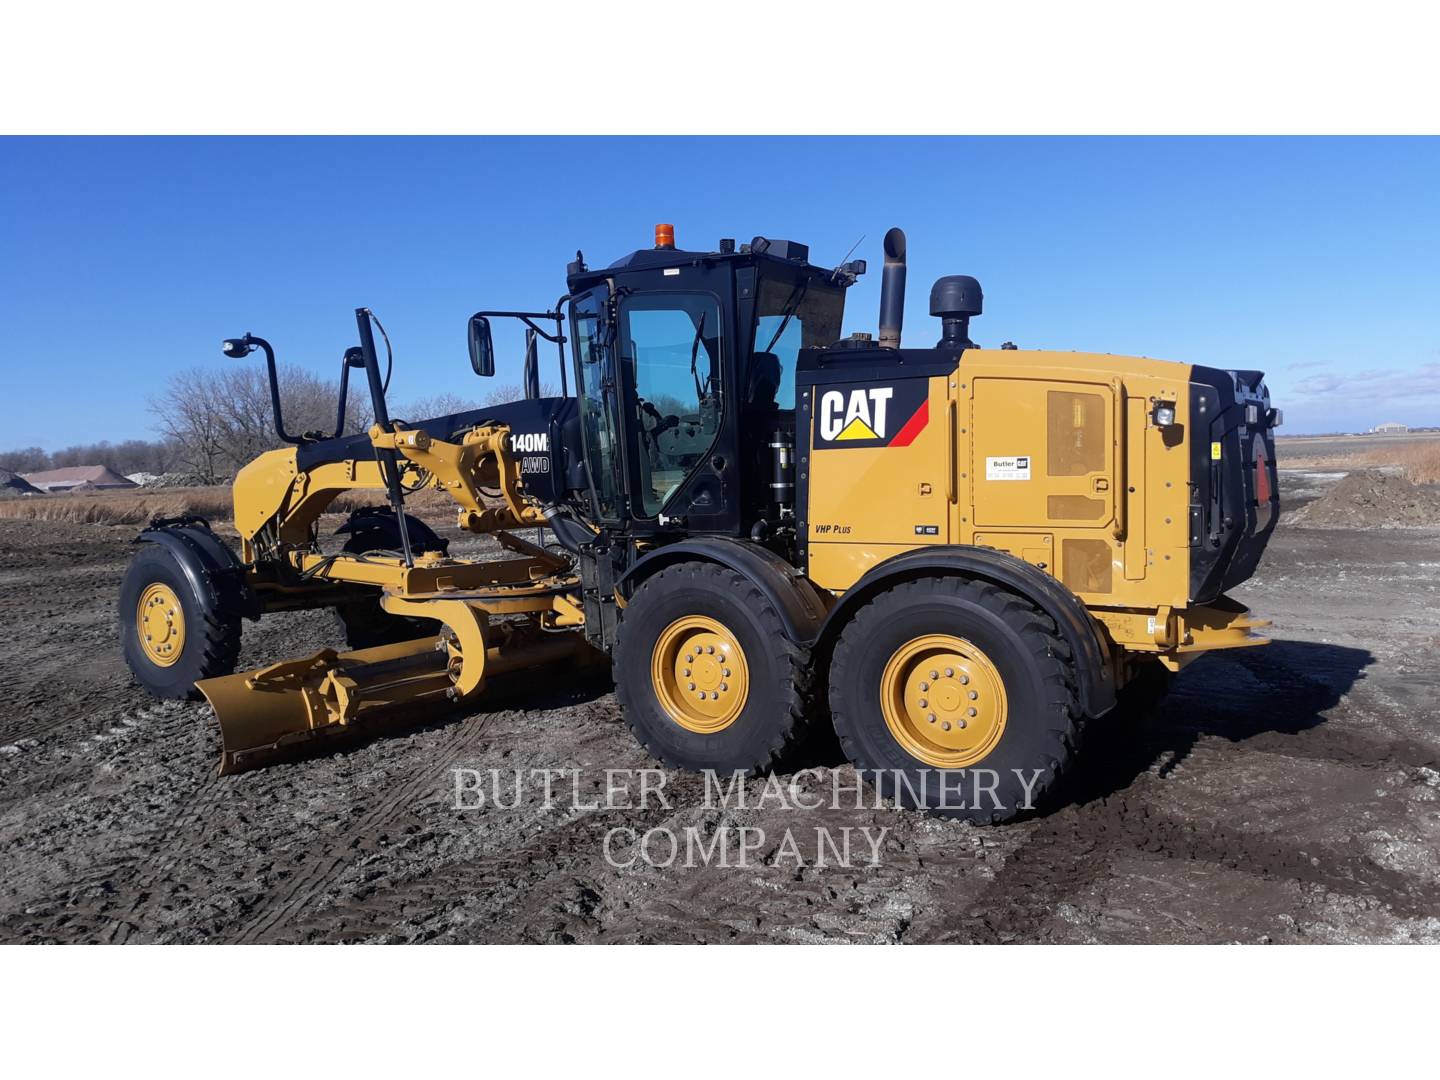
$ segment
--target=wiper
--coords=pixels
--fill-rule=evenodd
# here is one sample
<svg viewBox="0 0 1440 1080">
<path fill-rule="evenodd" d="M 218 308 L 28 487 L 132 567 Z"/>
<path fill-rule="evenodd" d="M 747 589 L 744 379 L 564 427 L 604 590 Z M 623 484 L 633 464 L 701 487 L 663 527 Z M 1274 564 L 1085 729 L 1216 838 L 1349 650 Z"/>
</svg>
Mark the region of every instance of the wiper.
<svg viewBox="0 0 1440 1080">
<path fill-rule="evenodd" d="M 807 277 L 793 289 L 785 307 L 781 324 L 763 352 L 770 353 L 783 335 L 790 321 L 796 313 L 808 290 L 809 279 Z"/>
<path fill-rule="evenodd" d="M 708 312 L 702 312 L 697 327 L 696 333 L 692 342 L 690 368 L 698 400 L 703 401 L 708 397 L 708 390 L 711 380 L 710 375 L 706 378 L 703 385 L 698 374 L 698 354 L 702 342 L 705 325 Z"/>
</svg>

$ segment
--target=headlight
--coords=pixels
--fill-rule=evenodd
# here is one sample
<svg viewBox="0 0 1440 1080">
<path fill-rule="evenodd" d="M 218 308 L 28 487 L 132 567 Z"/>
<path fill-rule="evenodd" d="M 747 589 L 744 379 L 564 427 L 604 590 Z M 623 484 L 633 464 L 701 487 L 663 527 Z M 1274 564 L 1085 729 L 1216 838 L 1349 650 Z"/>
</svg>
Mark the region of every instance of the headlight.
<svg viewBox="0 0 1440 1080">
<path fill-rule="evenodd" d="M 1152 421 L 1155 427 L 1165 428 L 1174 426 L 1176 422 L 1176 410 L 1175 403 L 1162 401 L 1156 403 L 1152 411 Z"/>
</svg>

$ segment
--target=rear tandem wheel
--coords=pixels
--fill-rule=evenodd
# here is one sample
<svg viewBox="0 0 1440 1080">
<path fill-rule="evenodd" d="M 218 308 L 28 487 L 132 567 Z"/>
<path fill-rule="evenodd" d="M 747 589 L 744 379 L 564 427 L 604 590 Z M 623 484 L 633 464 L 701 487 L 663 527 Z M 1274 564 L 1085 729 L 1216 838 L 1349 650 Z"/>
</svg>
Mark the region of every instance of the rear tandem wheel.
<svg viewBox="0 0 1440 1080">
<path fill-rule="evenodd" d="M 901 583 L 865 603 L 842 632 L 832 660 L 829 699 L 836 732 L 847 758 L 887 796 L 909 806 L 979 823 L 1000 823 L 1032 808 L 1055 785 L 1073 757 L 1079 737 L 1076 679 L 1070 651 L 1050 618 L 1024 598 L 986 582 L 956 577 L 930 577 Z"/>
</svg>

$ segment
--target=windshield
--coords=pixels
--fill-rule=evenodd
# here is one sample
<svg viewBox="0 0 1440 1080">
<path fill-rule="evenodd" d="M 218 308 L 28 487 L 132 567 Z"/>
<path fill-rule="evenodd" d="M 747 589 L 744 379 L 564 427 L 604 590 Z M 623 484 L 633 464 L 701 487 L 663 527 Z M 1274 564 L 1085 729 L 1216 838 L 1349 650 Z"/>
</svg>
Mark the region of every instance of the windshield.
<svg viewBox="0 0 1440 1080">
<path fill-rule="evenodd" d="M 794 409 L 795 365 L 799 349 L 829 346 L 839 338 L 843 313 L 844 296 L 842 290 L 807 276 L 798 279 L 762 278 L 757 298 L 757 315 L 753 347 L 753 353 L 771 353 L 780 363 L 780 379 L 774 402 L 780 409 Z"/>
</svg>

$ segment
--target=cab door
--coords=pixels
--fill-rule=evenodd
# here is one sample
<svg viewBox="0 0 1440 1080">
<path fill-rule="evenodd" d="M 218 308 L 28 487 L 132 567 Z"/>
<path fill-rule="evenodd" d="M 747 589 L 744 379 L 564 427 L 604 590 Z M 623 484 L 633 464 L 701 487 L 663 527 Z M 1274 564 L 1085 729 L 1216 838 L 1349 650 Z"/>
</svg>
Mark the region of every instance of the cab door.
<svg viewBox="0 0 1440 1080">
<path fill-rule="evenodd" d="M 602 285 L 581 294 L 573 299 L 571 320 L 578 402 L 585 462 L 590 482 L 592 501 L 596 520 L 607 523 L 618 523 L 625 519 L 624 455 L 619 432 L 620 387 L 617 380 L 614 341 L 614 322 L 611 316 L 610 289 Z"/>
</svg>

